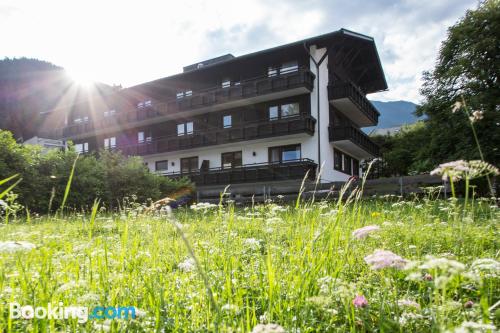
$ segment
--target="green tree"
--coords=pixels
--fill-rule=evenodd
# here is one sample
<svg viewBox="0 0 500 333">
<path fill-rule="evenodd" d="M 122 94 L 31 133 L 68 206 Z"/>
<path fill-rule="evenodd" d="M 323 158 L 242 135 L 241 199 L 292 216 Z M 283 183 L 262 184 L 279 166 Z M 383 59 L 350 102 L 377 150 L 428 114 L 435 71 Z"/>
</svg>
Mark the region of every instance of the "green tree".
<svg viewBox="0 0 500 333">
<path fill-rule="evenodd" d="M 479 159 L 480 157 L 472 132 L 469 118 L 463 110 L 453 113 L 451 107 L 455 102 L 465 100 L 472 111 L 481 111 L 484 117 L 474 123 L 486 162 L 498 165 L 500 161 L 500 15 L 500 0 L 488 0 L 480 3 L 477 9 L 467 11 L 464 17 L 449 29 L 447 37 L 441 47 L 435 68 L 431 71 L 424 73 L 424 82 L 421 92 L 425 99 L 423 104 L 417 108 L 417 115 L 426 115 L 426 139 L 420 142 L 420 147 L 415 153 L 415 157 L 426 156 L 425 160 L 419 160 L 420 168 L 430 170 L 440 163 L 447 161 L 461 159 Z"/>
</svg>

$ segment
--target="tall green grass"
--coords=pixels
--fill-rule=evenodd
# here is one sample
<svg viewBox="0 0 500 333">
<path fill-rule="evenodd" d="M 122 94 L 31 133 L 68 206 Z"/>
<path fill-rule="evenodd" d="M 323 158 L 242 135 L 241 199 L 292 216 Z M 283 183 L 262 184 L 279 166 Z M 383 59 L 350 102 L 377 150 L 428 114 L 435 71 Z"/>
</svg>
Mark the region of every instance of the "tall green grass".
<svg viewBox="0 0 500 333">
<path fill-rule="evenodd" d="M 202 331 L 247 332 L 261 322 L 277 323 L 290 332 L 435 332 L 451 330 L 467 322 L 498 325 L 498 310 L 493 308 L 500 294 L 498 265 L 487 270 L 473 270 L 472 263 L 481 258 L 498 259 L 498 223 L 500 212 L 492 200 L 476 200 L 456 219 L 455 202 L 423 198 L 404 200 L 393 196 L 361 200 L 353 193 L 344 192 L 344 200 L 332 202 L 299 203 L 298 207 L 271 203 L 242 208 L 229 204 L 198 209 L 182 208 L 173 212 L 175 225 L 169 215 L 145 214 L 141 207 L 125 207 L 118 213 L 101 213 L 96 204 L 91 214 L 62 217 L 31 217 L 30 225 L 21 220 L 0 227 L 0 241 L 22 240 L 34 243 L 37 247 L 31 251 L 0 252 L 0 331 L 99 331 L 95 321 L 80 325 L 74 320 L 9 320 L 8 302 L 43 305 L 59 303 L 91 306 L 102 305 L 133 305 L 142 311 L 136 320 L 115 320 L 104 325 L 112 331 L 133 331 L 198 332 Z M 464 270 L 455 275 L 440 267 L 424 270 L 372 269 L 363 259 L 377 249 L 389 250 L 410 261 L 426 261 L 428 255 L 464 263 Z M 363 240 L 352 237 L 353 230 L 367 225 L 378 225 L 382 229 Z M 181 268 L 191 256 L 195 256 L 201 270 Z M 363 295 L 369 303 L 366 307 L 354 307 L 353 300 L 356 295 Z M 402 299 L 418 303 L 418 308 L 402 305 Z M 423 279 L 425 273 L 432 275 L 432 280 Z"/>
</svg>

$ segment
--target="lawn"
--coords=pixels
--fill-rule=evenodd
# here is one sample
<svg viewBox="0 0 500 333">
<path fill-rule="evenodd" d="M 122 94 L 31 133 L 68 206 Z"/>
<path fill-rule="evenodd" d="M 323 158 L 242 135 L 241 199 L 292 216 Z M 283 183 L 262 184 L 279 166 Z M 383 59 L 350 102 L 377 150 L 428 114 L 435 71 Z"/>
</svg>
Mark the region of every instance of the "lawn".
<svg viewBox="0 0 500 333">
<path fill-rule="evenodd" d="M 34 217 L 10 220 L 0 226 L 0 332 L 35 331 L 70 331 L 251 332 L 436 332 L 447 331 L 468 332 L 467 327 L 478 329 L 499 326 L 500 272 L 498 234 L 500 211 L 493 200 L 475 200 L 464 209 L 462 202 L 424 198 L 405 199 L 387 196 L 378 198 L 294 204 L 275 202 L 247 207 L 205 205 L 148 213 L 139 205 L 130 204 L 119 213 L 112 214 L 99 210 L 94 218 L 91 214 L 76 214 L 64 217 Z M 9 305 L 12 301 L 23 305 L 44 306 L 56 304 L 88 306 L 135 306 L 136 319 L 90 319 L 84 324 L 75 319 L 9 319 Z M 199 264 L 190 255 L 183 237 L 187 240 Z"/>
</svg>

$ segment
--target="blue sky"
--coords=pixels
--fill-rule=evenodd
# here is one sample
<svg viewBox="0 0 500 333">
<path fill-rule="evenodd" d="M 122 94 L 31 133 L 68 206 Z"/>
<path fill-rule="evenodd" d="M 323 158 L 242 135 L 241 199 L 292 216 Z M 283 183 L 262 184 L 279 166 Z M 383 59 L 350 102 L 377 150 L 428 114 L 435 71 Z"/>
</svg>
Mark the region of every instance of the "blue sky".
<svg viewBox="0 0 500 333">
<path fill-rule="evenodd" d="M 373 100 L 406 100 L 418 102 L 422 71 L 432 69 L 441 41 L 446 37 L 446 29 L 460 18 L 466 10 L 477 7 L 477 0 L 402 0 L 398 1 L 378 0 L 367 1 L 357 0 L 346 1 L 330 0 L 256 0 L 134 1 L 96 0 L 78 1 L 56 0 L 0 0 L 0 58 L 24 56 L 46 60 L 65 68 L 75 77 L 82 80 L 96 80 L 111 84 L 132 85 L 181 72 L 183 66 L 230 52 L 236 56 L 336 30 L 342 27 L 375 37 L 389 86 L 389 91 L 370 96 Z"/>
</svg>

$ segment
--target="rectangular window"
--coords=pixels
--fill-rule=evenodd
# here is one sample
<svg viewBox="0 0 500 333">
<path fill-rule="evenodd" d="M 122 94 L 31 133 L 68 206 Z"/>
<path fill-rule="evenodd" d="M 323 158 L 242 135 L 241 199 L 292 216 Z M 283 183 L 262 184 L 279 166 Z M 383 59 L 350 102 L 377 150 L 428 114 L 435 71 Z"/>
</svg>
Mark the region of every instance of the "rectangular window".
<svg viewBox="0 0 500 333">
<path fill-rule="evenodd" d="M 75 144 L 75 151 L 78 153 L 87 153 L 89 150 L 88 142 L 84 142 L 86 143 L 81 143 Z"/>
<path fill-rule="evenodd" d="M 116 137 L 112 137 L 108 138 L 105 138 L 104 141 L 104 147 L 105 149 L 109 149 L 116 148 Z"/>
<path fill-rule="evenodd" d="M 116 114 L 116 110 L 112 109 L 112 110 L 105 111 L 104 113 L 104 117 L 108 117 L 113 116 Z"/>
<path fill-rule="evenodd" d="M 292 61 L 290 62 L 285 63 L 281 66 L 280 73 L 281 74 L 286 74 L 298 71 L 298 65 L 297 61 Z"/>
<path fill-rule="evenodd" d="M 177 134 L 178 136 L 182 136 L 185 135 L 185 128 L 184 124 L 178 124 L 177 127 Z"/>
<path fill-rule="evenodd" d="M 191 135 L 189 134 L 193 134 L 194 128 L 193 122 L 187 122 L 186 125 L 186 134 Z"/>
<path fill-rule="evenodd" d="M 285 146 L 273 147 L 269 148 L 269 161 L 272 162 L 280 162 L 278 163 L 300 160 L 301 158 L 301 148 L 300 143 L 296 145 L 289 145 Z"/>
<path fill-rule="evenodd" d="M 277 76 L 278 72 L 278 69 L 275 67 L 270 67 L 272 66 L 268 67 L 268 77 L 272 77 Z"/>
<path fill-rule="evenodd" d="M 155 170 L 158 171 L 164 171 L 168 170 L 168 160 L 163 160 L 159 161 L 156 161 L 155 164 Z"/>
<path fill-rule="evenodd" d="M 278 106 L 272 106 L 270 107 L 269 108 L 269 120 L 277 120 L 279 116 L 279 113 Z"/>
<path fill-rule="evenodd" d="M 184 96 L 184 92 L 179 92 L 176 94 L 176 98 L 178 99 L 182 99 Z"/>
<path fill-rule="evenodd" d="M 144 100 L 146 101 L 142 101 L 137 104 L 137 108 L 142 109 L 142 108 L 151 107 L 152 105 L 152 101 L 150 100 Z"/>
<path fill-rule="evenodd" d="M 299 115 L 299 104 L 297 103 L 293 103 L 289 104 L 285 104 L 281 105 L 281 118 L 285 118 Z"/>
<path fill-rule="evenodd" d="M 139 131 L 137 134 L 137 139 L 138 143 L 143 143 L 145 140 L 145 133 L 143 131 Z"/>
<path fill-rule="evenodd" d="M 198 170 L 198 157 L 196 156 L 197 157 L 181 158 L 181 173 L 186 173 L 197 172 Z"/>
<path fill-rule="evenodd" d="M 287 103 L 289 104 L 284 104 L 276 106 L 270 106 L 269 109 L 269 120 L 285 119 L 285 118 L 297 116 L 300 114 L 300 110 L 299 103 Z"/>
<path fill-rule="evenodd" d="M 334 150 L 334 169 L 340 171 L 342 171 L 342 153 L 339 151 L 335 149 Z"/>
<path fill-rule="evenodd" d="M 351 175 L 352 170 L 351 166 L 352 158 L 349 156 L 345 154 L 343 156 L 343 166 L 342 170 L 343 172 L 348 174 Z"/>
<path fill-rule="evenodd" d="M 352 174 L 355 176 L 359 176 L 359 162 L 358 160 L 353 158 L 352 160 L 353 162 L 353 170 Z"/>
<path fill-rule="evenodd" d="M 180 136 L 193 134 L 194 130 L 194 126 L 193 122 L 188 122 L 186 123 L 182 123 L 177 125 L 177 135 Z"/>
<path fill-rule="evenodd" d="M 239 167 L 243 166 L 242 165 L 242 154 L 243 153 L 240 151 L 235 152 L 221 153 L 221 164 L 223 169 Z"/>
<path fill-rule="evenodd" d="M 231 128 L 232 126 L 232 116 L 230 115 L 226 115 L 224 116 L 223 117 L 223 128 Z"/>
<path fill-rule="evenodd" d="M 185 96 L 187 97 L 192 96 L 193 93 L 192 90 L 189 90 L 185 92 Z"/>
<path fill-rule="evenodd" d="M 222 88 L 229 88 L 231 85 L 231 81 L 228 79 L 224 79 L 222 82 Z"/>
<path fill-rule="evenodd" d="M 79 118 L 75 118 L 74 121 L 73 119 L 74 123 L 81 123 L 83 121 L 82 118 L 78 117 Z"/>
</svg>

